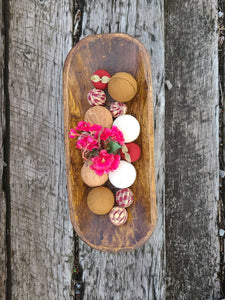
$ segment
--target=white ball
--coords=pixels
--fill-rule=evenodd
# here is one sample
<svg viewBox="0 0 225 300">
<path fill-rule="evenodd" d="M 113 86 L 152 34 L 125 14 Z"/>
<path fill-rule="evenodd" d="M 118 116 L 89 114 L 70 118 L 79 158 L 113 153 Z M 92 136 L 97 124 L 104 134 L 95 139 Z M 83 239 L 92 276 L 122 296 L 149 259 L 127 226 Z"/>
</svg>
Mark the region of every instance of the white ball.
<svg viewBox="0 0 225 300">
<path fill-rule="evenodd" d="M 140 125 L 137 119 L 131 115 L 121 115 L 123 116 L 119 116 L 114 122 L 113 125 L 117 126 L 119 130 L 123 133 L 125 141 L 125 143 L 128 143 L 134 141 L 139 136 L 140 132 Z"/>
<path fill-rule="evenodd" d="M 115 170 L 109 173 L 109 180 L 111 183 L 113 185 L 118 188 L 126 188 L 131 186 L 134 182 L 136 178 L 136 170 L 134 166 L 130 163 L 126 161 L 122 160 L 121 160 L 118 168 Z"/>
</svg>

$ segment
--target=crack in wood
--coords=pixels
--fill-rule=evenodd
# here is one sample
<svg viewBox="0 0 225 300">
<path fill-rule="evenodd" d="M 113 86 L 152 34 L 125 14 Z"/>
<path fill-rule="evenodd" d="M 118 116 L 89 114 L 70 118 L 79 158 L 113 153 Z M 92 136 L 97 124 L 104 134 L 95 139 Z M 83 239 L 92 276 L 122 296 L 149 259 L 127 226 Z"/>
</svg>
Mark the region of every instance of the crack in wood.
<svg viewBox="0 0 225 300">
<path fill-rule="evenodd" d="M 224 15 L 225 7 L 223 1 L 219 0 L 218 5 L 219 11 L 224 13 L 218 18 L 219 38 L 218 56 L 219 60 L 219 103 L 220 107 L 219 122 L 219 152 L 220 170 L 225 170 L 225 162 L 224 164 L 225 156 L 224 157 L 225 150 L 224 146 L 225 138 L 225 118 L 224 111 L 225 107 L 224 98 L 224 57 L 225 45 L 224 40 L 221 41 L 221 37 L 224 37 L 225 33 L 224 27 L 225 23 Z M 224 298 L 225 294 L 225 260 L 224 262 L 225 255 L 224 250 L 225 252 L 225 236 L 219 234 L 220 246 L 220 270 L 219 275 L 221 287 L 221 297 Z M 225 178 L 220 175 L 220 192 L 218 214 L 219 212 L 218 221 L 219 225 L 219 229 L 225 229 L 225 215 L 224 211 L 225 199 Z"/>
<path fill-rule="evenodd" d="M 2 178 L 3 186 L 3 190 L 5 195 L 6 207 L 6 249 L 7 263 L 6 269 L 7 267 L 6 288 L 6 299 L 12 299 L 11 284 L 11 238 L 10 234 L 11 220 L 11 208 L 10 185 L 10 163 L 9 165 L 10 159 L 10 104 L 8 84 L 9 82 L 9 70 L 8 66 L 9 62 L 9 28 L 10 24 L 9 20 L 10 14 L 9 1 L 3 0 L 2 5 L 3 15 L 4 37 L 5 44 L 4 47 L 4 71 L 3 75 L 4 79 L 4 95 L 5 117 L 5 130 L 3 140 L 3 155 L 4 159 L 3 174 L 3 180 Z"/>
<path fill-rule="evenodd" d="M 74 298 L 75 300 L 79 300 L 83 299 L 84 291 L 83 272 L 83 270 L 80 264 L 79 257 L 79 238 L 74 230 L 74 265 L 72 277 L 72 285 L 74 292 Z"/>
<path fill-rule="evenodd" d="M 73 45 L 74 45 L 78 42 L 79 42 L 82 32 L 82 21 L 83 11 L 85 3 L 84 0 L 73 0 Z"/>
<path fill-rule="evenodd" d="M 74 267 L 72 275 L 72 287 L 74 294 L 74 298 L 75 300 L 79 300 L 83 299 L 84 293 L 84 289 L 83 274 L 83 270 L 80 264 L 79 253 L 79 238 L 74 230 Z M 82 19 L 85 2 L 84 0 L 73 0 L 73 45 L 74 45 L 79 42 L 82 32 Z"/>
</svg>

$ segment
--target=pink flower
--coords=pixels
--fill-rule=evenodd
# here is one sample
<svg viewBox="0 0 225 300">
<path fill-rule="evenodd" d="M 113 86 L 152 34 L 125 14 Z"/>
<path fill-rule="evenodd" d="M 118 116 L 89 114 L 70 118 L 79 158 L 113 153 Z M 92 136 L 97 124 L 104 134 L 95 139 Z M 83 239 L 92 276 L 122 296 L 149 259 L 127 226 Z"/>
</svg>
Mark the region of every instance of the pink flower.
<svg viewBox="0 0 225 300">
<path fill-rule="evenodd" d="M 92 137 L 88 135 L 87 136 L 83 135 L 85 136 L 81 136 L 83 137 L 79 139 L 78 140 L 76 144 L 76 147 L 79 149 L 84 149 L 85 151 L 87 150 L 91 151 L 96 148 L 98 148 L 98 142 Z"/>
<path fill-rule="evenodd" d="M 109 171 L 114 171 L 115 170 L 119 167 L 120 159 L 120 155 L 114 155 L 114 160 L 111 165 L 111 170 Z"/>
<path fill-rule="evenodd" d="M 110 171 L 114 170 L 119 167 L 120 156 L 118 155 L 109 154 L 106 150 L 101 150 L 99 154 L 99 156 L 95 157 L 92 158 L 93 164 L 89 167 L 93 170 L 94 170 L 97 175 L 101 176 L 105 173 L 109 173 Z"/>
<path fill-rule="evenodd" d="M 98 147 L 98 142 L 94 139 L 95 138 L 89 137 L 87 139 L 87 149 L 90 151 L 94 150 L 92 149 L 97 149 Z"/>
<path fill-rule="evenodd" d="M 76 134 L 78 133 L 73 129 L 70 129 L 69 136 L 70 138 L 74 138 L 78 136 L 80 134 Z"/>
<path fill-rule="evenodd" d="M 122 145 L 124 144 L 124 138 L 123 134 L 116 126 L 112 126 L 111 131 L 111 139 L 118 142 Z"/>
<path fill-rule="evenodd" d="M 76 148 L 80 149 L 84 149 L 86 146 L 86 142 L 84 138 L 82 138 L 78 140 L 76 144 Z"/>
<path fill-rule="evenodd" d="M 102 127 L 101 125 L 93 124 L 92 126 L 92 124 L 88 122 L 80 121 L 77 125 L 77 127 L 75 129 L 78 131 L 90 131 L 90 132 L 95 131 L 99 131 L 103 128 Z"/>
<path fill-rule="evenodd" d="M 100 139 L 104 141 L 106 141 L 111 135 L 111 129 L 107 128 L 103 128 L 103 129 L 100 135 Z"/>
<path fill-rule="evenodd" d="M 123 134 L 116 126 L 112 126 L 112 128 L 111 129 L 107 128 L 103 128 L 103 129 L 100 135 L 100 139 L 104 141 L 108 140 L 109 139 L 117 142 L 122 145 L 124 144 L 124 139 Z"/>
<path fill-rule="evenodd" d="M 124 144 L 124 138 L 122 132 L 114 125 L 111 129 L 107 128 L 103 128 L 102 126 L 96 124 L 92 124 L 88 122 L 80 121 L 75 128 L 70 130 L 69 137 L 71 138 L 78 137 L 76 147 L 81 150 L 82 156 L 84 160 L 92 158 L 93 164 L 91 167 L 95 172 L 97 174 L 101 176 L 105 173 L 108 173 L 118 168 L 120 160 L 120 155 L 115 155 L 116 151 Z"/>
</svg>

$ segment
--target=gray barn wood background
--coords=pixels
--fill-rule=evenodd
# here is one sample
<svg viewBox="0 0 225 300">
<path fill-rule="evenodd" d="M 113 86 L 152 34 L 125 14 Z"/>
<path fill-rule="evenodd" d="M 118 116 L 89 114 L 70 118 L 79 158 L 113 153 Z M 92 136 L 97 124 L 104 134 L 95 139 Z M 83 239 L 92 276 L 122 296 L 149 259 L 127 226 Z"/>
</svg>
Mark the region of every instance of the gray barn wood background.
<svg viewBox="0 0 225 300">
<path fill-rule="evenodd" d="M 151 57 L 154 103 L 155 155 L 155 165 L 158 219 L 156 228 L 152 236 L 144 246 L 133 252 L 113 255 L 93 250 L 79 239 L 79 262 L 83 272 L 84 299 L 220 299 L 219 270 L 219 246 L 217 234 L 218 194 L 218 97 L 217 28 L 217 2 L 213 0 L 185 0 L 181 2 L 170 0 L 121 0 L 99 1 L 0 0 L 0 93 L 1 97 L 0 134 L 0 173 L 3 183 L 0 189 L 0 299 L 74 299 L 74 289 L 71 279 L 74 261 L 74 243 L 73 230 L 70 222 L 67 196 L 64 153 L 62 78 L 63 63 L 73 44 L 73 38 L 80 39 L 90 34 L 121 32 L 135 36 L 145 45 Z M 173 87 L 165 92 L 165 80 L 169 80 Z"/>
</svg>

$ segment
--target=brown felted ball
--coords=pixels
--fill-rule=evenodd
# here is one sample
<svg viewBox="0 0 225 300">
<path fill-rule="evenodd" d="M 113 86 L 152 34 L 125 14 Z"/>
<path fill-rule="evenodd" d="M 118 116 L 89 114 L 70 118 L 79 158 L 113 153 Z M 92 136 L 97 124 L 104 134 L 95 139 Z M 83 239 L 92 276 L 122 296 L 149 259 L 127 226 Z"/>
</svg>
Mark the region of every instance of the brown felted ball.
<svg viewBox="0 0 225 300">
<path fill-rule="evenodd" d="M 112 115 L 110 111 L 104 107 L 100 106 L 96 106 L 89 108 L 85 114 L 84 119 L 85 123 L 86 122 L 92 123 L 100 125 L 104 127 L 111 128 L 112 126 L 113 120 Z"/>
<path fill-rule="evenodd" d="M 119 102 L 127 102 L 131 100 L 136 95 L 137 91 L 137 83 L 135 79 L 131 74 L 123 72 L 120 72 L 113 75 L 108 84 L 108 91 L 111 97 L 115 100 Z"/>
<path fill-rule="evenodd" d="M 92 163 L 92 161 L 88 161 L 82 166 L 81 171 L 81 177 L 84 183 L 91 187 L 94 187 L 102 185 L 108 180 L 108 174 L 104 174 L 101 176 L 97 175 L 94 170 L 91 169 L 90 166 Z"/>
<path fill-rule="evenodd" d="M 106 214 L 111 210 L 114 205 L 115 199 L 114 201 L 114 196 L 111 190 L 105 187 L 99 187 L 92 189 L 89 193 L 87 199 L 87 204 L 90 210 L 94 213 L 98 215 L 102 215 Z"/>
</svg>

